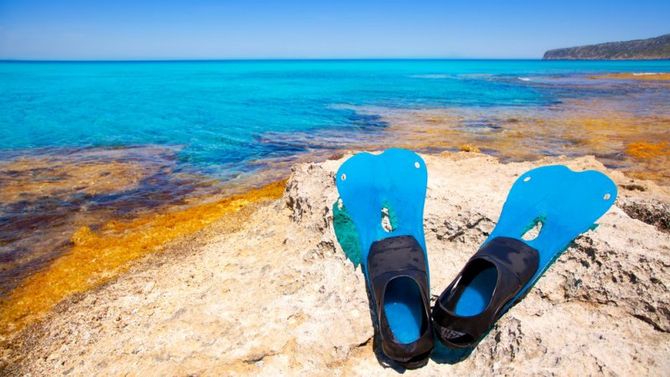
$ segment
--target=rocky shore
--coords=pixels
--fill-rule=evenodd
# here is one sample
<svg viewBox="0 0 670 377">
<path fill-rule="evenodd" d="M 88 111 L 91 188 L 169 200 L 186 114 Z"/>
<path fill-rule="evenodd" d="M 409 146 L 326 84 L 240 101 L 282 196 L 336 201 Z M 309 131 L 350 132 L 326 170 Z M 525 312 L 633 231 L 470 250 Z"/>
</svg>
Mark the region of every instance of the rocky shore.
<svg viewBox="0 0 670 377">
<path fill-rule="evenodd" d="M 562 48 L 550 50 L 545 52 L 542 59 L 549 60 L 554 60 L 558 59 L 563 60 L 603 60 L 607 59 L 612 60 L 637 60 L 652 59 L 654 60 L 670 58 L 670 33 L 653 38 L 643 39 L 615 42 L 611 42 L 567 48 Z"/>
<path fill-rule="evenodd" d="M 303 163 L 294 167 L 281 199 L 251 204 L 241 212 L 247 217 L 231 227 L 227 216 L 196 235 L 181 240 L 162 253 L 149 255 L 121 276 L 88 293 L 76 295 L 60 303 L 44 320 L 3 341 L 1 375 L 8 375 L 375 375 L 396 375 L 403 371 L 394 367 L 377 351 L 363 275 L 345 257 L 332 232 L 332 205 L 338 198 L 332 177 L 344 158 L 316 164 Z M 519 174 L 538 165 L 561 163 L 578 170 L 593 169 L 605 171 L 619 184 L 617 204 L 599 221 L 599 226 L 578 238 L 521 303 L 508 312 L 469 358 L 455 365 L 433 363 L 406 375 L 665 375 L 670 366 L 670 190 L 648 181 L 634 180 L 605 167 L 593 157 L 572 159 L 553 158 L 530 162 L 504 164 L 491 157 L 471 152 L 424 156 L 430 172 L 424 225 L 430 262 L 432 295 L 439 294 L 494 227 L 509 188 Z"/>
</svg>

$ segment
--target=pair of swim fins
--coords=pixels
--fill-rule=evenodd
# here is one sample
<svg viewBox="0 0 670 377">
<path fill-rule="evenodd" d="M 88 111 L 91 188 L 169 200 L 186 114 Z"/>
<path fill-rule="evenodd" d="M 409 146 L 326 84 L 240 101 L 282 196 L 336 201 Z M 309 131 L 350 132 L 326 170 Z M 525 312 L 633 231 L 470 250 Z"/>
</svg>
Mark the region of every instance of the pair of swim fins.
<svg viewBox="0 0 670 377">
<path fill-rule="evenodd" d="M 352 261 L 361 263 L 377 321 L 382 351 L 387 357 L 406 368 L 415 368 L 425 364 L 432 354 L 435 361 L 455 362 L 467 356 L 507 310 L 522 299 L 528 291 L 577 236 L 594 227 L 594 223 L 610 208 L 616 197 L 616 185 L 605 175 L 595 171 L 575 172 L 564 166 L 545 166 L 528 171 L 517 179 L 510 191 L 495 229 L 437 300 L 431 310 L 428 261 L 423 228 L 423 214 L 427 183 L 427 168 L 422 158 L 409 150 L 390 149 L 381 154 L 359 153 L 345 161 L 337 172 L 336 183 L 340 198 L 335 207 L 335 229 L 338 240 Z M 533 240 L 526 240 L 522 237 L 531 229 L 539 226 L 541 230 Z"/>
</svg>

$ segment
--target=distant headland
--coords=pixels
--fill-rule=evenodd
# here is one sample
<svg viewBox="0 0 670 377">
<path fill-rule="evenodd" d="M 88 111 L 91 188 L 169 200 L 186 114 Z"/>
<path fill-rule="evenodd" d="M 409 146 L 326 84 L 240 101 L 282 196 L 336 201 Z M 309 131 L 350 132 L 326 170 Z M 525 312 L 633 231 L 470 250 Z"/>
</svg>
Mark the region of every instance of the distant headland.
<svg viewBox="0 0 670 377">
<path fill-rule="evenodd" d="M 612 42 L 574 47 L 549 50 L 544 54 L 543 59 L 548 60 L 566 59 L 573 60 L 637 60 L 670 59 L 670 33 L 653 38 L 616 42 Z"/>
</svg>

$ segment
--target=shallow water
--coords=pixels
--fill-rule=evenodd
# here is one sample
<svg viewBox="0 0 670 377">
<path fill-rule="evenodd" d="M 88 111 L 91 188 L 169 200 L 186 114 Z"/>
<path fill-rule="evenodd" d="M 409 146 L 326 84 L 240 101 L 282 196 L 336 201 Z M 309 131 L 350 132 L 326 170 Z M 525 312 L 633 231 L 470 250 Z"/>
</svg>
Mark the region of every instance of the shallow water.
<svg viewBox="0 0 670 377">
<path fill-rule="evenodd" d="M 377 132 L 386 125 L 374 114 L 358 114 L 351 106 L 372 106 L 397 109 L 448 108 L 486 108 L 509 107 L 537 109 L 575 99 L 649 95 L 641 101 L 668 104 L 667 86 L 662 96 L 648 85 L 609 80 L 588 80 L 589 76 L 610 72 L 670 72 L 670 61 L 635 62 L 477 61 L 436 61 L 230 61 L 190 62 L 0 63 L 0 148 L 7 154 L 32 154 L 35 148 L 68 148 L 160 145 L 177 148 L 178 169 L 192 169 L 226 179 L 255 170 L 253 161 L 334 147 L 308 135 L 324 130 L 335 138 L 355 143 L 364 134 Z M 281 142 L 297 132 L 306 135 L 300 144 Z"/>
<path fill-rule="evenodd" d="M 324 159 L 348 149 L 373 149 L 400 146 L 426 152 L 477 150 L 508 160 L 526 160 L 548 155 L 595 155 L 604 163 L 637 177 L 670 184 L 670 82 L 607 75 L 622 72 L 670 72 L 670 61 L 612 62 L 411 60 L 407 61 L 222 61 L 200 62 L 0 62 L 0 297 L 6 296 L 37 272 L 44 275 L 33 281 L 50 281 L 56 261 L 78 249 L 82 233 L 91 239 L 113 240 L 115 264 L 139 257 L 118 244 L 140 232 L 153 241 L 146 248 L 149 253 L 164 239 L 148 232 L 172 234 L 159 226 L 144 228 L 159 214 L 176 214 L 285 176 L 293 162 Z M 212 215 L 226 212 L 214 207 L 215 211 L 190 211 L 181 236 L 215 220 Z M 111 227 L 121 232 L 109 238 Z"/>
</svg>

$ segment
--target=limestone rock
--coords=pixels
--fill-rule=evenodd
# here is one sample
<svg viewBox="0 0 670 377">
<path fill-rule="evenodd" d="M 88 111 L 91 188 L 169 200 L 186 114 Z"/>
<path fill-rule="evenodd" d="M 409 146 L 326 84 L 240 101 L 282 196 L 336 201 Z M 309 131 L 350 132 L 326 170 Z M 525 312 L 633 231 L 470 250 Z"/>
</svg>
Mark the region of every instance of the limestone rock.
<svg viewBox="0 0 670 377">
<path fill-rule="evenodd" d="M 148 261 L 113 283 L 64 305 L 41 325 L 32 328 L 3 353 L 4 374 L 138 375 L 396 375 L 398 371 L 376 350 L 369 305 L 363 275 L 344 256 L 332 232 L 332 204 L 338 199 L 333 176 L 343 159 L 316 164 L 301 164 L 294 168 L 282 200 L 256 209 L 242 228 L 231 233 L 210 235 L 181 251 Z M 424 223 L 431 271 L 431 294 L 439 295 L 493 229 L 509 187 L 520 174 L 537 165 L 564 163 L 576 169 L 596 169 L 608 172 L 620 186 L 620 198 L 595 229 L 581 236 L 555 263 L 521 303 L 510 309 L 467 360 L 453 365 L 433 363 L 406 375 L 664 375 L 670 368 L 670 272 L 670 235 L 667 231 L 668 191 L 649 182 L 632 181 L 618 172 L 608 170 L 592 157 L 576 159 L 556 158 L 532 162 L 503 164 L 490 157 L 472 153 L 424 156 L 430 172 Z"/>
</svg>

